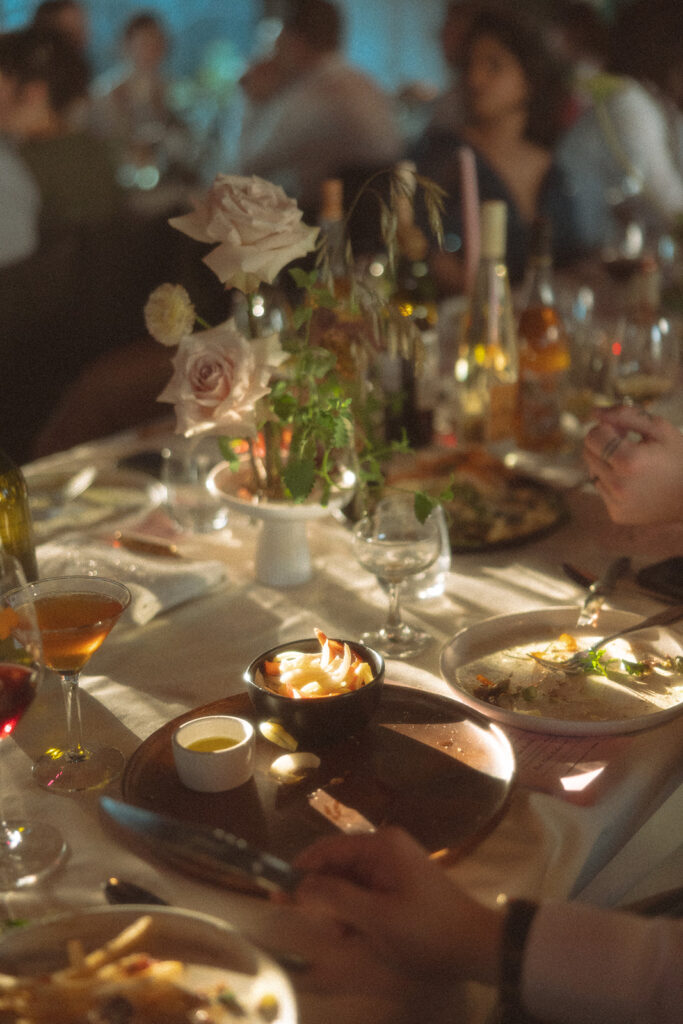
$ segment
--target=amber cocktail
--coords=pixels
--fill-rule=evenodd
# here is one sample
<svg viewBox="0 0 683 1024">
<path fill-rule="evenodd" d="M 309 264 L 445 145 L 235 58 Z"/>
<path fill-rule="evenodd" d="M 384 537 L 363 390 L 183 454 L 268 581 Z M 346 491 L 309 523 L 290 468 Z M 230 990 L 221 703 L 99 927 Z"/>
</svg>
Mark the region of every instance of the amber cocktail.
<svg viewBox="0 0 683 1024">
<path fill-rule="evenodd" d="M 35 581 L 25 588 L 27 596 L 32 601 L 41 635 L 45 665 L 61 675 L 64 688 L 67 723 L 67 749 L 51 748 L 36 762 L 34 775 L 39 784 L 51 790 L 72 792 L 102 787 L 122 773 L 124 759 L 120 751 L 111 747 L 99 747 L 83 742 L 78 682 L 80 671 L 98 649 L 130 602 L 130 593 L 124 585 L 106 578 L 85 576 L 67 576 Z M 17 613 L 21 618 L 22 608 L 19 604 Z"/>
<path fill-rule="evenodd" d="M 12 733 L 32 702 L 44 675 L 44 664 L 40 634 L 30 603 L 26 604 L 26 580 L 19 561 L 4 550 L 0 542 L 0 740 L 6 740 Z M 6 820 L 2 812 L 3 798 L 10 786 L 0 775 L 0 893 L 38 882 L 60 862 L 66 848 L 61 833 L 46 821 L 19 819 Z M 23 594 L 24 611 L 20 619 L 14 602 L 18 594 Z M 0 768 L 4 760 L 4 752 L 0 757 Z M 3 752 L 7 744 L 2 742 Z"/>
</svg>

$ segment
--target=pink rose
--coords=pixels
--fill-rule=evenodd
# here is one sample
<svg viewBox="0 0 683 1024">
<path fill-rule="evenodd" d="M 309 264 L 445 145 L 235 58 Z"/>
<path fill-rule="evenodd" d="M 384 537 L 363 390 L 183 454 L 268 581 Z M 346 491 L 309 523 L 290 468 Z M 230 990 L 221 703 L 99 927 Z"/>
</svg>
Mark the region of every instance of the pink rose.
<svg viewBox="0 0 683 1024">
<path fill-rule="evenodd" d="M 205 198 L 195 202 L 193 213 L 170 219 L 169 223 L 195 240 L 218 244 L 204 260 L 223 283 L 247 293 L 257 290 L 262 283 L 272 283 L 282 268 L 295 259 L 303 256 L 314 249 L 319 229 L 302 224 L 302 213 L 294 200 L 289 198 L 282 188 L 255 176 L 218 175 Z"/>
<path fill-rule="evenodd" d="M 269 393 L 273 370 L 287 358 L 280 346 L 277 335 L 251 340 L 244 338 L 237 329 L 234 320 L 229 320 L 218 327 L 203 331 L 182 340 L 173 361 L 174 374 L 158 400 L 175 404 L 178 432 L 190 436 L 202 434 L 213 434 L 235 437 L 254 436 L 257 432 L 255 409 L 256 402 Z"/>
</svg>

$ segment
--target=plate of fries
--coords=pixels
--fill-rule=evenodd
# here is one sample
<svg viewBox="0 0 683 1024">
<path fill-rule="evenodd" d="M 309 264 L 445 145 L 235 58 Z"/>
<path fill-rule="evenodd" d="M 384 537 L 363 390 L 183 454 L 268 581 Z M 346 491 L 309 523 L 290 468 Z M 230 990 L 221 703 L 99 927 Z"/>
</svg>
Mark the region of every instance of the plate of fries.
<svg viewBox="0 0 683 1024">
<path fill-rule="evenodd" d="M 14 930 L 0 939 L 0 1024 L 216 1024 L 229 1024 L 238 1020 L 244 1024 L 296 1024 L 298 1018 L 295 996 L 286 975 L 270 958 L 244 939 L 230 924 L 209 916 L 173 908 L 129 906 L 116 908 L 98 907 L 53 917 Z"/>
</svg>

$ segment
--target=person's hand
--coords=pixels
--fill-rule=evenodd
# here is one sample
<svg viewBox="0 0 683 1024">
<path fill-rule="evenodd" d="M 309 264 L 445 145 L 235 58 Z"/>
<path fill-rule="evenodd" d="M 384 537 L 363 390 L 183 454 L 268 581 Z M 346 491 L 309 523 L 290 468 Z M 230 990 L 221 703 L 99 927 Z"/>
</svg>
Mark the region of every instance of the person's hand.
<svg viewBox="0 0 683 1024">
<path fill-rule="evenodd" d="M 624 406 L 598 411 L 598 424 L 590 430 L 584 441 L 584 457 L 594 484 L 604 500 L 610 516 L 615 522 L 633 524 L 683 522 L 683 434 L 666 419 L 651 415 L 641 408 Z"/>
<path fill-rule="evenodd" d="M 429 859 L 422 847 L 401 829 L 390 827 L 371 834 L 325 837 L 301 853 L 294 864 L 306 874 L 295 895 L 302 908 L 327 915 L 365 935 L 380 955 L 396 967 L 433 974 L 447 973 L 452 980 L 468 978 L 492 984 L 496 979 L 502 915 L 479 904 L 454 885 L 437 862 Z"/>
</svg>

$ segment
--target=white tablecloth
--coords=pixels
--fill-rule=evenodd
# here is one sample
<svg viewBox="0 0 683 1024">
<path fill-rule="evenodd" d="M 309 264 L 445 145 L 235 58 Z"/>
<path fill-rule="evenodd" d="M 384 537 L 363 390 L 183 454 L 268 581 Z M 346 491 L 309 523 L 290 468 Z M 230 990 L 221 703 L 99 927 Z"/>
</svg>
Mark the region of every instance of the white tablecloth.
<svg viewBox="0 0 683 1024">
<path fill-rule="evenodd" d="M 309 525 L 315 572 L 311 582 L 288 590 L 269 589 L 252 578 L 256 526 L 234 514 L 225 532 L 187 543 L 187 552 L 223 563 L 227 579 L 203 596 L 155 617 L 144 627 L 121 621 L 88 666 L 81 680 L 86 733 L 116 744 L 129 756 L 148 735 L 181 712 L 242 690 L 241 671 L 256 653 L 278 642 L 310 634 L 315 625 L 335 635 L 355 636 L 384 615 L 387 599 L 372 577 L 355 566 L 346 529 L 332 518 Z M 483 842 L 450 870 L 455 878 L 486 902 L 503 894 L 535 898 L 588 896 L 607 905 L 648 890 L 648 879 L 666 880 L 679 863 L 682 841 L 683 715 L 665 725 L 586 750 L 589 761 L 601 755 L 608 766 L 593 784 L 573 795 L 562 792 L 563 756 L 551 742 L 548 751 L 528 748 L 529 733 L 512 736 L 520 758 L 520 779 L 503 820 Z M 304 1024 L 335 1024 L 406 1019 L 483 1021 L 491 1005 L 492 994 L 476 988 L 453 996 L 419 993 L 411 1003 L 410 983 L 377 966 L 363 943 L 302 919 L 296 909 L 221 890 L 169 869 L 162 872 L 115 841 L 98 816 L 98 792 L 64 797 L 46 793 L 31 782 L 30 765 L 49 743 L 63 739 L 63 709 L 58 685 L 52 681 L 4 748 L 5 814 L 40 817 L 59 827 L 69 840 L 69 856 L 63 866 L 39 886 L 6 896 L 7 913 L 21 918 L 103 902 L 102 883 L 113 873 L 148 886 L 176 904 L 225 916 L 265 946 L 298 950 L 314 959 L 313 970 L 296 978 Z M 598 498 L 577 489 L 567 494 L 573 517 L 552 535 L 528 545 L 484 555 L 456 556 L 444 596 L 405 607 L 407 616 L 432 630 L 436 643 L 414 663 L 388 663 L 388 679 L 449 694 L 439 674 L 439 647 L 461 628 L 495 614 L 578 602 L 582 592 L 560 572 L 563 559 L 599 573 L 616 554 L 629 553 L 637 566 L 683 550 L 683 530 L 619 528 L 609 522 Z M 611 605 L 642 614 L 658 609 L 658 602 L 626 587 L 616 594 Z M 120 448 L 114 443 L 93 448 L 99 458 L 108 458 Z"/>
</svg>

